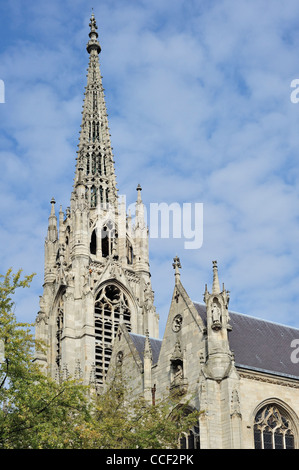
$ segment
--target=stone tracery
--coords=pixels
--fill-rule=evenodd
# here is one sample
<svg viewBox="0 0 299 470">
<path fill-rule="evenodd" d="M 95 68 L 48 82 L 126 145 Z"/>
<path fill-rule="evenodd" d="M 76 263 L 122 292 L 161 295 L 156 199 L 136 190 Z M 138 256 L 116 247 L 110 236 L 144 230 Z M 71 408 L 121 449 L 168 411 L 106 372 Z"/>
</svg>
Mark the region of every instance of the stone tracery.
<svg viewBox="0 0 299 470">
<path fill-rule="evenodd" d="M 255 418 L 254 433 L 255 449 L 294 449 L 294 433 L 292 428 L 292 424 L 286 413 L 277 406 L 272 404 L 269 404 L 258 411 Z"/>
<path fill-rule="evenodd" d="M 104 382 L 112 352 L 112 346 L 120 323 L 124 322 L 128 331 L 131 331 L 131 312 L 130 312 L 128 299 L 124 292 L 120 288 L 113 284 L 109 284 L 102 288 L 96 297 L 95 306 L 95 336 L 96 344 L 95 348 L 96 362 L 96 380 L 98 384 L 102 384 Z"/>
</svg>

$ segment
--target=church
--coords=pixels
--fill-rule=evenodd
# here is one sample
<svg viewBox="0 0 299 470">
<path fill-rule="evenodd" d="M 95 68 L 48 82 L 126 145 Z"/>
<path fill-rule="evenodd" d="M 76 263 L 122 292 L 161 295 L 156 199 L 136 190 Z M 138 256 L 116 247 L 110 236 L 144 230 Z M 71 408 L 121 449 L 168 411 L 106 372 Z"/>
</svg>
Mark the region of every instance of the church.
<svg viewBox="0 0 299 470">
<path fill-rule="evenodd" d="M 223 275 L 218 268 L 217 261 L 211 261 L 211 278 L 199 293 L 199 302 L 192 302 L 183 284 L 183 269 L 177 256 L 173 260 L 173 293 L 163 339 L 159 339 L 159 315 L 156 310 L 149 263 L 148 228 L 144 219 L 145 208 L 142 199 L 142 187 L 137 185 L 134 223 L 123 202 L 118 198 L 113 155 L 110 138 L 105 99 L 99 63 L 100 46 L 95 18 L 92 13 L 87 48 L 89 61 L 73 187 L 68 208 L 55 210 L 56 200 L 52 198 L 45 245 L 45 259 L 43 293 L 35 325 L 36 339 L 44 341 L 47 345 L 46 352 L 36 352 L 36 360 L 47 374 L 57 380 L 63 380 L 71 376 L 81 378 L 84 384 L 93 384 L 99 393 L 117 370 L 128 377 L 135 393 L 152 403 L 170 394 L 178 396 L 181 404 L 200 411 L 199 419 L 188 434 L 181 436 L 180 447 L 186 449 L 299 449 L 299 360 L 295 353 L 299 343 L 299 329 L 263 320 L 229 310 L 229 292 L 220 281 Z"/>
</svg>

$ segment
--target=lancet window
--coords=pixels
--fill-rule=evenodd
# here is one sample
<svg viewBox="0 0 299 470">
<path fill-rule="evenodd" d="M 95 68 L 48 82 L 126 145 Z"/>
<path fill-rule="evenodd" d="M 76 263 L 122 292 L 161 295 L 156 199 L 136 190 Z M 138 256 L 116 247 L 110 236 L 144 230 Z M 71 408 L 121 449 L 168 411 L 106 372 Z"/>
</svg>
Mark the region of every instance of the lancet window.
<svg viewBox="0 0 299 470">
<path fill-rule="evenodd" d="M 106 167 L 106 162 L 105 155 L 99 152 L 95 151 L 91 152 L 93 153 L 88 153 L 85 158 L 86 160 L 86 175 L 93 175 L 104 176 L 107 174 Z M 99 127 L 98 123 L 95 128 L 98 132 Z"/>
<path fill-rule="evenodd" d="M 181 433 L 179 438 L 178 445 L 179 449 L 200 449 L 200 432 L 197 418 L 194 421 L 194 425 L 190 428 L 188 432 Z M 170 415 L 170 419 L 175 421 L 179 418 L 176 413 L 179 409 L 179 416 L 183 415 L 186 417 L 191 414 L 195 410 L 187 405 L 182 404 L 175 408 Z"/>
<path fill-rule="evenodd" d="M 97 90 L 93 90 L 92 95 L 93 93 L 93 111 L 97 111 Z"/>
<path fill-rule="evenodd" d="M 128 331 L 131 331 L 131 314 L 127 297 L 116 285 L 111 284 L 104 287 L 98 294 L 96 298 L 95 305 L 95 358 L 96 378 L 97 384 L 103 384 L 108 368 L 112 352 L 112 345 L 118 329 L 119 324 L 121 320 L 126 324 Z"/>
<path fill-rule="evenodd" d="M 254 443 L 256 449 L 294 449 L 294 432 L 292 424 L 285 411 L 275 405 L 270 404 L 264 407 L 256 414 L 254 426 Z"/>
<path fill-rule="evenodd" d="M 118 235 L 114 225 L 112 221 L 108 221 L 103 227 L 101 234 L 102 252 L 102 256 L 104 257 L 108 257 L 113 255 L 115 250 L 115 248 L 117 241 Z"/>
<path fill-rule="evenodd" d="M 188 433 L 182 433 L 182 434 L 180 438 L 180 443 L 179 448 L 182 449 L 200 449 L 200 444 L 199 427 L 195 426 L 191 429 L 190 429 Z"/>
<path fill-rule="evenodd" d="M 90 204 L 92 208 L 96 207 L 97 203 L 97 191 L 95 186 L 92 186 L 91 191 L 91 202 Z"/>
<path fill-rule="evenodd" d="M 92 124 L 92 141 L 95 142 L 97 140 L 99 140 L 99 122 L 95 121 L 93 121 Z"/>
<path fill-rule="evenodd" d="M 91 162 L 92 170 L 92 174 L 95 175 L 97 171 L 97 158 L 94 152 L 92 153 Z"/>
<path fill-rule="evenodd" d="M 91 236 L 90 247 L 90 253 L 96 255 L 97 248 L 97 244 L 96 229 L 94 229 Z"/>
</svg>

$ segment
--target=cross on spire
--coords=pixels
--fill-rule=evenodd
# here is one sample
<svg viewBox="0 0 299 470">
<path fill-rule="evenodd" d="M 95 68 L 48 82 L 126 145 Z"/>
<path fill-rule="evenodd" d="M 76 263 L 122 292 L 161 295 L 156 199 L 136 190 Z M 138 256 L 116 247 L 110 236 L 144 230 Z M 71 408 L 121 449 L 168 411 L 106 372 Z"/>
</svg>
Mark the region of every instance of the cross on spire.
<svg viewBox="0 0 299 470">
<path fill-rule="evenodd" d="M 89 35 L 90 39 L 87 45 L 87 50 L 89 54 L 92 50 L 96 50 L 99 54 L 101 52 L 101 48 L 99 43 L 98 40 L 98 36 L 97 29 L 98 29 L 94 15 L 93 11 L 92 13 L 89 24 L 90 28 L 90 32 Z"/>
<path fill-rule="evenodd" d="M 212 292 L 213 294 L 217 294 L 221 293 L 219 280 L 218 273 L 217 261 L 213 261 L 213 281 Z"/>
<path fill-rule="evenodd" d="M 178 256 L 177 256 L 172 260 L 174 261 L 172 265 L 175 270 L 175 275 L 176 283 L 180 278 L 180 273 L 179 268 L 180 270 L 181 266 L 180 260 Z"/>
</svg>

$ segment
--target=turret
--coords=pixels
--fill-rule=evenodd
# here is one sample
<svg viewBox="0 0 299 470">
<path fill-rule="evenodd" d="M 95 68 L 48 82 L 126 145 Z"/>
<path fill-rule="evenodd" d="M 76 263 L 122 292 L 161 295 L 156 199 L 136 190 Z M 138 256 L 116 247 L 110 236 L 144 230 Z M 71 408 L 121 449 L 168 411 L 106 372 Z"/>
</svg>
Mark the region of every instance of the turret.
<svg viewBox="0 0 299 470">
<path fill-rule="evenodd" d="M 52 198 L 51 201 L 51 210 L 50 215 L 48 221 L 48 229 L 47 240 L 53 242 L 55 242 L 57 239 L 57 218 L 55 214 L 55 203 L 56 203 L 54 198 Z"/>
<path fill-rule="evenodd" d="M 228 333 L 231 329 L 229 322 L 229 314 L 228 310 L 229 296 L 229 292 L 225 290 L 224 285 L 221 292 L 218 274 L 217 262 L 213 260 L 213 280 L 212 291 L 210 294 L 206 285 L 204 296 L 204 300 L 206 304 L 207 316 L 207 355 L 208 355 L 206 367 L 209 374 L 216 379 L 222 379 L 227 374 L 232 361 L 232 354 L 229 347 Z"/>
<path fill-rule="evenodd" d="M 45 283 L 52 282 L 55 278 L 55 269 L 54 269 L 56 262 L 56 258 L 58 242 L 57 222 L 57 218 L 55 214 L 55 200 L 53 197 L 51 200 L 51 208 L 50 215 L 48 219 L 48 227 L 47 234 L 45 242 L 45 264 L 44 277 Z"/>
<path fill-rule="evenodd" d="M 134 255 L 136 269 L 142 271 L 149 271 L 149 263 L 148 240 L 148 228 L 145 222 L 145 214 L 144 205 L 142 201 L 141 194 L 142 189 L 139 183 L 137 189 L 137 200 L 135 206 L 135 224 L 134 229 L 135 247 L 135 251 Z"/>
</svg>

